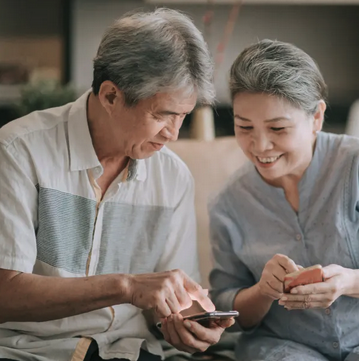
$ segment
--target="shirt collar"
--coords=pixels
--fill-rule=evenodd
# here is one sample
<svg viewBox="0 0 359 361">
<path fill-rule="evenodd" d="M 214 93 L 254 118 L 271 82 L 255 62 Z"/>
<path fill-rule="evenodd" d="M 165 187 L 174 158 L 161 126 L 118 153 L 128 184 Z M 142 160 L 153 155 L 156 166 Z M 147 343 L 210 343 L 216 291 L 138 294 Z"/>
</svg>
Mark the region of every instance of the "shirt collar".
<svg viewBox="0 0 359 361">
<path fill-rule="evenodd" d="M 69 114 L 68 130 L 69 144 L 70 166 L 70 171 L 79 171 L 93 168 L 101 166 L 93 146 L 87 119 L 87 100 L 92 90 L 89 90 L 72 104 Z"/>
<path fill-rule="evenodd" d="M 132 158 L 128 164 L 129 175 L 128 173 L 127 181 L 129 181 L 133 179 L 136 179 L 140 181 L 145 181 L 147 177 L 147 173 L 146 162 L 144 159 L 134 160 Z"/>
<path fill-rule="evenodd" d="M 87 100 L 92 90 L 90 89 L 74 102 L 71 107 L 69 114 L 68 130 L 69 146 L 70 170 L 73 171 L 78 171 L 96 168 L 103 168 L 96 154 L 92 141 L 89 129 L 87 117 Z M 145 160 L 135 160 L 131 159 L 128 163 L 125 172 L 126 176 L 121 181 L 130 181 L 135 179 L 143 181 L 147 178 L 147 172 Z"/>
</svg>

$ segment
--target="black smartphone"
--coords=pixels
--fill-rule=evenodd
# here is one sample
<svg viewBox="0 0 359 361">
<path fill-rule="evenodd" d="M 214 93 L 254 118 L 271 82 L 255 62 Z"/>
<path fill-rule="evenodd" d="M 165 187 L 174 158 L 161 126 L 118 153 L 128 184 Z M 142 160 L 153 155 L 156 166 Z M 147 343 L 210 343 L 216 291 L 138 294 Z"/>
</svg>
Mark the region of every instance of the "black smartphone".
<svg viewBox="0 0 359 361">
<path fill-rule="evenodd" d="M 205 327 L 209 327 L 212 321 L 224 319 L 227 319 L 240 316 L 238 311 L 214 311 L 212 312 L 203 312 L 191 315 L 186 316 L 183 318 L 184 320 L 188 319 L 189 320 L 198 322 L 200 324 Z M 157 327 L 161 329 L 161 323 L 157 323 Z"/>
</svg>

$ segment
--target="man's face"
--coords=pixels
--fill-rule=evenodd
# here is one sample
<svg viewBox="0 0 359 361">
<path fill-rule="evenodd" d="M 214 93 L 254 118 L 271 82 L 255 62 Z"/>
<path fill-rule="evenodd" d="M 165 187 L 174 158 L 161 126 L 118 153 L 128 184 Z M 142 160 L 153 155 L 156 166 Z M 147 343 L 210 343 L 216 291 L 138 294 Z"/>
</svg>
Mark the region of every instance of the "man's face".
<svg viewBox="0 0 359 361">
<path fill-rule="evenodd" d="M 115 105 L 110 117 L 111 119 L 111 128 L 119 142 L 119 146 L 125 155 L 133 159 L 141 159 L 150 157 L 155 152 L 161 149 L 167 142 L 177 140 L 179 131 L 185 117 L 188 114 L 194 109 L 197 98 L 196 93 L 189 96 L 180 91 L 172 93 L 159 93 L 152 97 L 139 101 L 136 105 L 129 107 L 118 101 Z"/>
</svg>

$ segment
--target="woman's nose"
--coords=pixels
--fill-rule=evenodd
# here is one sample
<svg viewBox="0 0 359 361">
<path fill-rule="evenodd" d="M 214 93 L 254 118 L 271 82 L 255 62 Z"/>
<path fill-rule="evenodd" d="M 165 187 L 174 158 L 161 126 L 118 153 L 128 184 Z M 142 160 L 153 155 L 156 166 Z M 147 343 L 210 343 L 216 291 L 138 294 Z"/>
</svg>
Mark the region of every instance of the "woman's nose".
<svg viewBox="0 0 359 361">
<path fill-rule="evenodd" d="M 257 154 L 261 154 L 268 150 L 269 150 L 273 148 L 273 144 L 270 138 L 265 135 L 257 134 L 258 135 L 254 135 L 252 139 L 253 141 L 253 145 L 254 149 Z"/>
</svg>

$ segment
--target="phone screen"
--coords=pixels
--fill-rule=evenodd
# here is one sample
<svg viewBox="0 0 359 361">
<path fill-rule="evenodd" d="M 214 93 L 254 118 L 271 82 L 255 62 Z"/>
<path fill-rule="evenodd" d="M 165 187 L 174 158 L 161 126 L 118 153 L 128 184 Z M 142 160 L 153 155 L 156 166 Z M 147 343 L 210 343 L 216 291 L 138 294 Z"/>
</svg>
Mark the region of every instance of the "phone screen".
<svg viewBox="0 0 359 361">
<path fill-rule="evenodd" d="M 185 315 L 184 320 L 188 319 L 189 320 L 198 322 L 200 324 L 205 327 L 209 327 L 211 323 L 212 322 L 216 320 L 233 318 L 234 317 L 238 317 L 240 312 L 236 311 L 214 311 L 212 312 L 203 312 L 191 315 L 186 316 Z M 157 323 L 157 327 L 161 328 L 161 323 Z"/>
<path fill-rule="evenodd" d="M 238 311 L 214 311 L 212 312 L 205 312 L 192 315 L 184 317 L 184 319 L 188 319 L 194 321 L 195 321 L 206 327 L 209 327 L 212 321 L 223 319 L 227 319 L 240 316 Z"/>
</svg>

